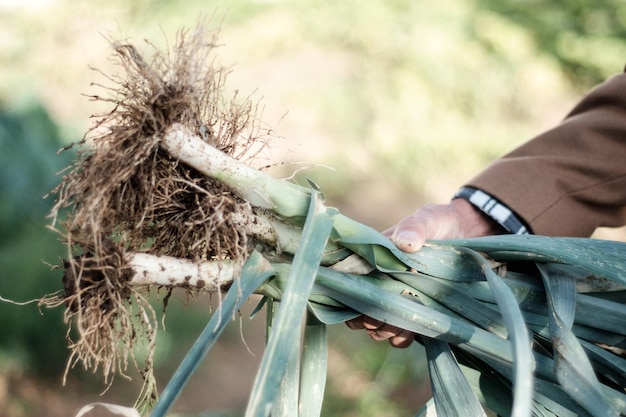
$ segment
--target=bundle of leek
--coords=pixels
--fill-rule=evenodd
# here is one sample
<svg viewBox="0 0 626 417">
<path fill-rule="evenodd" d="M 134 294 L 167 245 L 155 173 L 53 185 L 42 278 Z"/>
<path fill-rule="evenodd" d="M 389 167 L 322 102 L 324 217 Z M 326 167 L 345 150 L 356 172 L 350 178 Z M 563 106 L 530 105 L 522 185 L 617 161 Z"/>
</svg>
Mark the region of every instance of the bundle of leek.
<svg viewBox="0 0 626 417">
<path fill-rule="evenodd" d="M 415 254 L 404 253 L 376 231 L 324 205 L 321 191 L 313 184 L 305 186 L 271 177 L 232 156 L 253 148 L 263 136 L 250 101 L 228 101 L 223 98 L 224 71 L 206 64 L 216 42 L 200 27 L 190 35 L 182 31 L 171 54 L 157 54 L 149 64 L 131 45 L 114 44 L 114 49 L 126 71 L 126 78 L 110 77 L 116 84 L 113 112 L 102 116 L 94 129 L 93 147 L 83 151 L 57 191 L 54 222 L 62 209 L 70 209 L 59 231 L 68 245 L 65 276 L 67 319 L 79 329 L 71 363 L 81 359 L 87 366 L 102 367 L 106 375 L 123 369 L 134 343 L 143 336 L 153 346 L 155 326 L 151 310 L 140 289 L 149 286 L 226 291 L 219 307 L 157 401 L 151 372 L 152 356 L 147 356 L 145 402 L 155 404 L 150 416 L 165 417 L 189 378 L 239 308 L 253 294 L 263 294 L 263 304 L 275 310 L 266 348 L 249 401 L 245 416 L 320 416 L 326 373 L 326 327 L 363 314 L 415 333 L 426 349 L 434 398 L 417 415 L 485 415 L 484 407 L 504 416 L 616 416 L 626 413 L 625 306 L 603 296 L 610 291 L 621 290 L 626 282 L 625 244 L 610 241 L 534 236 L 499 236 L 459 241 L 431 242 Z"/>
</svg>

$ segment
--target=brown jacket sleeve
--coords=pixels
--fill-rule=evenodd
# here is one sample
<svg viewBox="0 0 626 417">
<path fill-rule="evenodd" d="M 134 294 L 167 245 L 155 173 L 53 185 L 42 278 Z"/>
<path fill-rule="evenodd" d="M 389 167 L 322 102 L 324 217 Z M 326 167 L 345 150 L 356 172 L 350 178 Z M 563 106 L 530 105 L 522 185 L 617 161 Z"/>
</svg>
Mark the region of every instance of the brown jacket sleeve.
<svg viewBox="0 0 626 417">
<path fill-rule="evenodd" d="M 481 173 L 469 182 L 467 186 L 476 187 L 501 200 L 529 225 L 533 233 L 556 236 L 590 236 L 598 226 L 616 227 L 626 224 L 626 72 L 611 78 L 591 91 L 568 115 L 560 125 L 542 134 L 492 163 Z"/>
</svg>

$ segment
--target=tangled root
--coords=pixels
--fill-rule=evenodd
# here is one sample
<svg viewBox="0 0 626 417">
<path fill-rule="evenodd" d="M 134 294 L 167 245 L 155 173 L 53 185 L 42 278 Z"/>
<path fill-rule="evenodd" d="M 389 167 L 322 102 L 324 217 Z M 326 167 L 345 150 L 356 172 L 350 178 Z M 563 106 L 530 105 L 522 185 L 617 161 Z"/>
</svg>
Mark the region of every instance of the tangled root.
<svg viewBox="0 0 626 417">
<path fill-rule="evenodd" d="M 95 123 L 80 143 L 78 157 L 56 190 L 56 202 L 51 214 L 52 228 L 60 233 L 67 247 L 64 301 L 67 321 L 77 329 L 77 340 L 70 340 L 72 367 L 78 360 L 88 368 L 101 368 L 106 379 L 112 374 L 126 369 L 133 347 L 139 341 L 154 346 L 155 332 L 154 313 L 140 292 L 128 285 L 129 269 L 125 262 L 125 253 L 140 252 L 199 260 L 228 259 L 243 261 L 249 253 L 247 233 L 232 218 L 233 214 L 251 211 L 250 207 L 219 182 L 205 177 L 171 157 L 159 147 L 159 141 L 168 127 L 175 123 L 182 123 L 213 146 L 241 160 L 252 159 L 270 139 L 270 130 L 261 128 L 257 118 L 257 105 L 248 98 L 240 101 L 236 92 L 230 100 L 223 98 L 227 70 L 215 65 L 213 57 L 218 33 L 206 31 L 201 23 L 193 32 L 180 31 L 172 50 L 163 53 L 150 44 L 154 54 L 147 62 L 137 48 L 129 43 L 112 42 L 113 57 L 124 71 L 124 76 L 104 76 L 114 85 L 106 88 L 107 96 L 92 95 L 91 100 L 109 102 L 113 109 L 107 114 L 95 116 Z M 147 381 L 151 381 L 152 357 L 150 354 L 143 372 Z"/>
</svg>

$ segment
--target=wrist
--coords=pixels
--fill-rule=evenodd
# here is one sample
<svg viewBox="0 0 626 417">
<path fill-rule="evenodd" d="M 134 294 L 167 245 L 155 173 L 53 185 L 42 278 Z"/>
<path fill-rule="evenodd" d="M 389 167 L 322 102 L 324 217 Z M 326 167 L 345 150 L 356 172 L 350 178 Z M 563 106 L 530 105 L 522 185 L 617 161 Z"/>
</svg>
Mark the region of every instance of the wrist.
<svg viewBox="0 0 626 417">
<path fill-rule="evenodd" d="M 502 233 L 508 233 L 520 235 L 533 233 L 522 218 L 504 203 L 493 196 L 479 189 L 469 186 L 464 186 L 454 195 L 454 200 L 458 199 L 462 199 L 472 206 L 475 211 L 485 216 L 487 220 L 495 223 L 503 229 Z"/>
<path fill-rule="evenodd" d="M 450 205 L 454 208 L 460 220 L 460 225 L 463 229 L 463 235 L 467 237 L 476 237 L 508 233 L 505 229 L 497 222 L 468 201 L 462 198 L 458 198 L 451 201 Z"/>
</svg>

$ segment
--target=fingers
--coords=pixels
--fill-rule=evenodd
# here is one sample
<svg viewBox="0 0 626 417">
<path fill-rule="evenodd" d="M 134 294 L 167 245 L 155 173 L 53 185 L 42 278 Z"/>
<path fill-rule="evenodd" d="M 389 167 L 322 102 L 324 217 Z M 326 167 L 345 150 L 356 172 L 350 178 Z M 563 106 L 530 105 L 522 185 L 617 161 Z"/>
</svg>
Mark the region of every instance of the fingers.
<svg viewBox="0 0 626 417">
<path fill-rule="evenodd" d="M 400 250 L 407 252 L 416 252 L 422 247 L 426 239 L 425 236 L 426 234 L 420 224 L 410 224 L 414 220 L 411 218 L 406 218 L 393 228 L 387 237 L 389 237 Z"/>
<path fill-rule="evenodd" d="M 363 325 L 365 329 L 370 330 L 374 330 L 379 329 L 382 325 L 383 327 L 384 323 L 378 320 L 368 316 L 362 316 Z"/>
<path fill-rule="evenodd" d="M 345 323 L 350 329 L 355 330 L 360 330 L 364 329 L 363 318 L 365 316 L 359 316 L 355 318 L 345 322 Z"/>
<path fill-rule="evenodd" d="M 393 347 L 400 348 L 406 348 L 410 347 L 412 343 L 415 339 L 415 334 L 411 332 L 406 330 L 402 330 L 402 331 L 390 339 L 390 343 Z"/>
<path fill-rule="evenodd" d="M 415 252 L 422 248 L 426 240 L 452 239 L 489 235 L 500 232 L 499 226 L 485 216 L 465 200 L 457 199 L 447 204 L 432 204 L 424 205 L 411 215 L 401 220 L 398 224 L 383 232 L 400 249 L 407 252 Z M 402 348 L 410 346 L 415 337 L 414 333 L 379 321 L 370 317 L 360 316 L 347 322 L 348 327 L 355 330 L 365 330 L 373 340 L 389 340 L 392 346 Z"/>
<path fill-rule="evenodd" d="M 450 204 L 437 205 L 433 204 L 429 204 L 421 207 L 411 215 L 403 219 L 396 225 L 383 233 L 393 241 L 399 249 L 408 252 L 416 252 L 421 248 L 426 240 L 433 239 L 443 239 L 456 238 L 461 233 L 457 213 Z"/>
<path fill-rule="evenodd" d="M 393 347 L 400 348 L 405 348 L 409 347 L 415 338 L 415 335 L 411 332 L 382 322 L 367 316 L 360 316 L 356 318 L 348 321 L 347 320 L 346 325 L 353 330 L 358 330 L 365 329 L 369 336 L 374 340 L 379 341 L 388 340 Z"/>
<path fill-rule="evenodd" d="M 391 239 L 399 249 L 408 252 L 414 252 L 419 250 L 426 240 L 457 239 L 503 233 L 505 231 L 497 223 L 481 212 L 470 203 L 462 199 L 456 199 L 447 204 L 428 204 L 421 207 L 411 215 L 403 219 L 396 225 L 382 233 Z"/>
<path fill-rule="evenodd" d="M 388 340 L 393 347 L 400 348 L 405 348 L 409 347 L 416 336 L 411 332 L 388 324 L 384 324 L 379 327 L 380 328 L 367 330 L 368 335 L 374 340 L 379 341 Z"/>
</svg>

